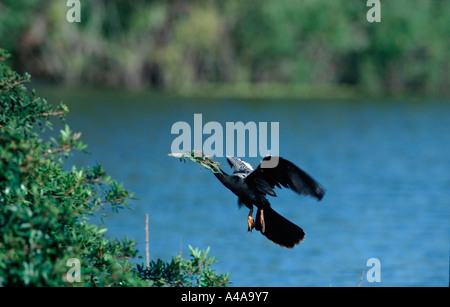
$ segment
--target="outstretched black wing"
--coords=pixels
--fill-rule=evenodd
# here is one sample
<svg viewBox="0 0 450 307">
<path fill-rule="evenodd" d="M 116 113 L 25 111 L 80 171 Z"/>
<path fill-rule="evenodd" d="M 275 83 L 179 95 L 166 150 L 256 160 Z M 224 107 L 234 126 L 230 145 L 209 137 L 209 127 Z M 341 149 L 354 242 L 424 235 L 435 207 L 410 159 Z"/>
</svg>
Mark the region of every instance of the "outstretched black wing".
<svg viewBox="0 0 450 307">
<path fill-rule="evenodd" d="M 273 196 L 277 196 L 273 190 L 275 186 L 281 188 L 281 186 L 291 189 L 297 193 L 300 194 L 312 196 L 320 200 L 322 199 L 325 193 L 325 189 L 310 176 L 298 167 L 286 159 L 279 157 L 266 156 L 262 161 L 268 161 L 274 158 L 278 158 L 278 164 L 274 167 L 262 167 L 262 163 L 244 179 L 249 183 L 254 183 L 260 192 Z"/>
</svg>

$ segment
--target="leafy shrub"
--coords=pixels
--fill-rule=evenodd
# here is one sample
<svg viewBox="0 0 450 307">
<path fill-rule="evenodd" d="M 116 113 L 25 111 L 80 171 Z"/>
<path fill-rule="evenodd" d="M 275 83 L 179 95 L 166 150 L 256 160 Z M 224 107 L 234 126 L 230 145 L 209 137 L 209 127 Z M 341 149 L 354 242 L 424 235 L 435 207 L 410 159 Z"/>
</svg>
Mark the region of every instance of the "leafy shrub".
<svg viewBox="0 0 450 307">
<path fill-rule="evenodd" d="M 169 286 L 173 287 L 180 286 L 200 286 L 204 287 L 225 286 L 229 283 L 228 274 L 222 275 L 221 274 L 217 275 L 214 270 L 210 269 L 210 265 L 217 261 L 212 257 L 207 257 L 209 252 L 209 248 L 205 251 L 200 251 L 189 246 L 191 253 L 192 260 L 186 260 L 179 256 L 173 257 L 171 262 L 166 263 L 159 259 L 151 262 L 149 268 L 139 265 L 137 266 L 140 276 L 144 279 L 150 281 L 153 286 Z"/>
<path fill-rule="evenodd" d="M 381 23 L 369 23 L 366 18 L 367 1 L 335 1 L 325 0 L 279 1 L 199 0 L 183 1 L 111 0 L 81 1 L 81 22 L 72 24 L 65 19 L 68 8 L 65 1 L 26 0 L 0 1 L 0 34 L 2 46 L 13 52 L 16 68 L 29 71 L 36 77 L 68 84 L 97 84 L 117 86 L 144 87 L 152 86 L 156 89 L 179 94 L 206 94 L 217 95 L 217 88 L 221 89 L 223 95 L 229 96 L 231 91 L 259 97 L 266 95 L 287 96 L 286 90 L 305 95 L 336 98 L 335 87 L 345 91 L 354 90 L 370 95 L 422 94 L 436 96 L 449 96 L 448 62 L 450 14 L 442 14 L 450 10 L 450 0 L 407 0 L 381 1 Z"/>
<path fill-rule="evenodd" d="M 86 150 L 86 145 L 81 142 L 81 133 L 73 133 L 67 124 L 58 137 L 43 141 L 39 134 L 52 126 L 50 118 L 57 116 L 63 119 L 69 109 L 64 105 L 52 106 L 23 85 L 30 79 L 29 75 L 22 76 L 10 70 L 4 63 L 9 54 L 0 49 L 0 286 L 85 286 L 200 285 L 226 285 L 227 277 L 217 276 L 208 267 L 215 259 L 206 257 L 207 252 L 192 251 L 194 260 L 186 261 L 179 256 L 175 263 L 165 264 L 159 260 L 148 267 L 136 266 L 127 259 L 137 255 L 134 240 L 111 240 L 104 237 L 106 229 L 88 223 L 88 218 L 103 207 L 109 207 L 116 211 L 120 208 L 128 207 L 133 194 L 108 176 L 100 165 L 83 168 L 72 167 L 71 171 L 63 170 L 63 163 L 72 150 Z M 67 264 L 70 258 L 79 259 L 80 282 L 70 282 L 68 271 L 73 268 Z M 172 276 L 169 283 L 163 277 Z"/>
</svg>

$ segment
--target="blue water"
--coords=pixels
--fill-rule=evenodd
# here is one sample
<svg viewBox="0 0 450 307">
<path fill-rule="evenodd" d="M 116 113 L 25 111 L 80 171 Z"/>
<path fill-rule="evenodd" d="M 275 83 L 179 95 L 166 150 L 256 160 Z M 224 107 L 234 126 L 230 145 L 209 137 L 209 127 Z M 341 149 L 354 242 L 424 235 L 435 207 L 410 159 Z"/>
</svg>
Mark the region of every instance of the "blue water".
<svg viewBox="0 0 450 307">
<path fill-rule="evenodd" d="M 448 101 L 308 101 L 167 98 L 143 94 L 133 94 L 116 91 L 67 91 L 45 89 L 39 93 L 54 102 L 64 101 L 71 110 L 67 120 L 73 131 L 81 131 L 91 154 L 77 154 L 67 162 L 80 167 L 100 163 L 112 177 L 123 183 L 139 200 L 132 201 L 133 211 L 125 209 L 118 214 L 108 212 L 104 220 L 110 237 L 120 239 L 126 237 L 136 239 L 140 256 L 145 257 L 145 213 L 150 215 L 150 254 L 152 259 L 168 260 L 177 253 L 189 257 L 188 244 L 201 249 L 211 248 L 210 252 L 218 261 L 212 268 L 221 273 L 228 273 L 233 286 L 357 286 L 364 268 L 361 286 L 449 286 L 449 280 L 450 154 L 450 105 Z M 193 125 L 193 113 L 203 114 L 203 122 L 216 121 L 224 125 L 228 121 L 280 122 L 280 155 L 300 166 L 326 187 L 327 193 L 322 201 L 300 196 L 286 189 L 277 191 L 278 197 L 269 199 L 274 209 L 304 229 L 307 239 L 291 251 L 275 245 L 257 232 L 247 233 L 247 209 L 238 209 L 236 197 L 208 171 L 193 163 L 182 163 L 168 155 L 174 136 L 169 132 L 176 121 L 185 121 Z M 381 282 L 368 282 L 366 275 L 372 267 L 366 265 L 369 258 L 379 258 Z M 255 167 L 261 158 L 247 158 Z M 216 158 L 225 165 L 225 158 Z"/>
</svg>

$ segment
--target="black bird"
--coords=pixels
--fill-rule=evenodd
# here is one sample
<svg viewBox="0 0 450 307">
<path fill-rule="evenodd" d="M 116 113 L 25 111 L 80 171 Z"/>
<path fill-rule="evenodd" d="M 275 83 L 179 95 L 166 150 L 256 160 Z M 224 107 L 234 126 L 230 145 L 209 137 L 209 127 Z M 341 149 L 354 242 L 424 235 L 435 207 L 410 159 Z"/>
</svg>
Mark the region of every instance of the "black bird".
<svg viewBox="0 0 450 307">
<path fill-rule="evenodd" d="M 248 217 L 248 232 L 254 228 L 259 231 L 270 240 L 283 247 L 292 248 L 305 239 L 305 233 L 301 228 L 280 215 L 272 209 L 266 195 L 275 196 L 274 187 L 282 188 L 281 186 L 291 189 L 297 193 L 314 197 L 320 201 L 323 197 L 326 190 L 310 176 L 294 164 L 284 158 L 272 156 L 266 156 L 257 168 L 253 169 L 250 164 L 235 157 L 227 157 L 227 161 L 234 170 L 233 174 L 229 175 L 224 172 L 214 172 L 215 176 L 229 189 L 238 197 L 238 202 L 239 206 L 245 205 L 250 211 Z M 278 164 L 274 167 L 265 167 L 264 163 L 268 163 L 272 159 L 278 159 Z M 252 218 L 253 210 L 253 206 L 257 207 L 256 221 Z"/>
</svg>

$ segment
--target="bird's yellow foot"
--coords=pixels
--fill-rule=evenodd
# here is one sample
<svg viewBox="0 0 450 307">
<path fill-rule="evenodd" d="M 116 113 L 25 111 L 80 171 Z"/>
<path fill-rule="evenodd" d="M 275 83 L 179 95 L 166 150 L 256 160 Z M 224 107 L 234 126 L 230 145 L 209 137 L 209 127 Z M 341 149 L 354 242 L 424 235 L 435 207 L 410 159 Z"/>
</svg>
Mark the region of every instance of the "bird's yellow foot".
<svg viewBox="0 0 450 307">
<path fill-rule="evenodd" d="M 260 217 L 261 229 L 261 233 L 265 233 L 265 226 L 264 215 L 263 210 L 260 210 Z"/>
<path fill-rule="evenodd" d="M 254 220 L 252 216 L 250 214 L 248 217 L 248 232 L 251 232 L 252 230 L 255 226 Z"/>
</svg>

